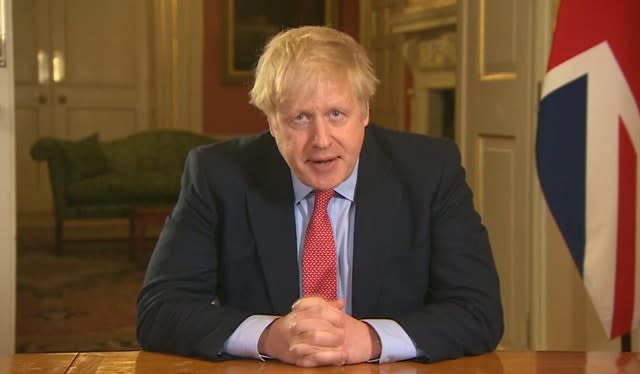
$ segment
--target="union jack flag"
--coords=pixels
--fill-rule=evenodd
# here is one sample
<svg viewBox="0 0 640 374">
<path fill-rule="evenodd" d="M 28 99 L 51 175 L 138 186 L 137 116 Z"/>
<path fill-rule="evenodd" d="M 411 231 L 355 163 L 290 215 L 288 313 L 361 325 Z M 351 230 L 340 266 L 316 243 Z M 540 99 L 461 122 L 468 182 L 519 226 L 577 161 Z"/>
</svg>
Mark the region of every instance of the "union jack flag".
<svg viewBox="0 0 640 374">
<path fill-rule="evenodd" d="M 640 242 L 638 235 L 640 228 L 638 153 L 640 147 L 640 0 L 562 0 L 560 4 L 539 109 L 536 151 L 538 175 L 546 201 L 567 245 L 606 332 L 611 339 L 627 333 L 640 325 Z"/>
</svg>

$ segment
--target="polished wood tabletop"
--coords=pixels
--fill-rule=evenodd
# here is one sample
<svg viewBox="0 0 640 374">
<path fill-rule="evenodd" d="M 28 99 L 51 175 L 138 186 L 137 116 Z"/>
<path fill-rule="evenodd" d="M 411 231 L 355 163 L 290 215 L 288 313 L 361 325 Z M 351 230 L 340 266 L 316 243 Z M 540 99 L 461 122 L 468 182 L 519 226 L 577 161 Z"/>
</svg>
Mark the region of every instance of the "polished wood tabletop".
<svg viewBox="0 0 640 374">
<path fill-rule="evenodd" d="M 37 353 L 0 356 L 0 373 L 122 373 L 195 373 L 228 374 L 256 373 L 267 374 L 275 373 L 280 374 L 411 374 L 531 374 L 570 374 L 640 373 L 640 353 L 592 352 L 498 352 L 472 357 L 467 357 L 430 364 L 403 362 L 388 364 L 363 364 L 340 367 L 300 368 L 272 361 L 263 363 L 255 360 L 236 360 L 221 362 L 214 362 L 172 355 L 147 352 L 128 351 L 122 352 L 50 353 Z"/>
<path fill-rule="evenodd" d="M 0 373 L 49 373 L 53 374 L 62 373 L 66 373 L 78 355 L 77 353 L 34 353 L 32 354 L 20 354 L 5 356 L 0 355 Z"/>
</svg>

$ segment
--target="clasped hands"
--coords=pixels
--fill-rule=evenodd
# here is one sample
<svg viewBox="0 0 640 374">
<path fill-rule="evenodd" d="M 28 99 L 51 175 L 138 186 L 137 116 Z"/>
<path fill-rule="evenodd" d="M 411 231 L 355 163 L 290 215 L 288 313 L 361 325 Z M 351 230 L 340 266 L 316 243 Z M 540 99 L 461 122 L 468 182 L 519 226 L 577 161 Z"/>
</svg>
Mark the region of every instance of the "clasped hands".
<svg viewBox="0 0 640 374">
<path fill-rule="evenodd" d="M 263 332 L 258 343 L 258 349 L 260 353 L 290 364 L 306 367 L 352 364 L 364 362 L 379 357 L 381 348 L 377 334 L 370 325 L 354 318 L 343 312 L 344 301 L 340 300 L 330 301 L 314 296 L 301 298 L 294 303 L 290 313 L 274 320 Z"/>
</svg>

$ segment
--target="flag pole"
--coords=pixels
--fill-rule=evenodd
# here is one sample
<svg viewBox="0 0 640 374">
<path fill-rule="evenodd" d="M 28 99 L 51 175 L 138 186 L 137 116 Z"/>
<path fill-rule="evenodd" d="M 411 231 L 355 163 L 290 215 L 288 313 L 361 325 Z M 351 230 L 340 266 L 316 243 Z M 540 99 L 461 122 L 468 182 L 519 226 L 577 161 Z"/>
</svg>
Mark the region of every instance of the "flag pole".
<svg viewBox="0 0 640 374">
<path fill-rule="evenodd" d="M 621 352 L 631 352 L 631 335 L 630 333 L 626 333 L 621 336 Z"/>
</svg>

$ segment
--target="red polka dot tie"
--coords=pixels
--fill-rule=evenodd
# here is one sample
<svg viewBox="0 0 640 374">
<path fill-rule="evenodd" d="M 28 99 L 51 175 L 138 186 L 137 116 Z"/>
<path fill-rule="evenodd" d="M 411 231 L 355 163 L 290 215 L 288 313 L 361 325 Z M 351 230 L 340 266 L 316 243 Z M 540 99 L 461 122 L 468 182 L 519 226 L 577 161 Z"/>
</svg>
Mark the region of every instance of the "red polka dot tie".
<svg viewBox="0 0 640 374">
<path fill-rule="evenodd" d="M 327 206 L 329 201 L 334 194 L 333 190 L 328 191 L 316 191 L 314 208 L 307 229 L 304 241 L 303 256 L 303 295 L 306 296 L 312 295 L 321 296 L 329 300 L 335 300 L 337 296 L 335 243 L 334 242 L 332 227 L 327 212 Z"/>
</svg>

